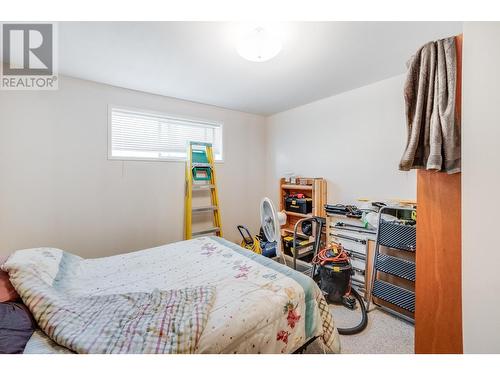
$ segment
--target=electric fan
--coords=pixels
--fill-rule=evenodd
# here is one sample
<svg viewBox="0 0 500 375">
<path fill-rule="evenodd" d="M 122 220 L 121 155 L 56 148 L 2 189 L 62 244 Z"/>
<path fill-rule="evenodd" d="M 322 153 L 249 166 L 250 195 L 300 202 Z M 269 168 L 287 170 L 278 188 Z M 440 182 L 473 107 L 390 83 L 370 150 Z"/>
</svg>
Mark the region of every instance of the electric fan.
<svg viewBox="0 0 500 375">
<path fill-rule="evenodd" d="M 260 208 L 260 212 L 261 226 L 266 237 L 268 241 L 272 242 L 276 242 L 276 257 L 281 256 L 285 265 L 286 265 L 286 262 L 284 254 L 281 249 L 281 238 L 280 227 L 286 223 L 286 214 L 283 212 L 278 212 L 275 208 L 271 200 L 266 197 L 261 202 Z"/>
</svg>

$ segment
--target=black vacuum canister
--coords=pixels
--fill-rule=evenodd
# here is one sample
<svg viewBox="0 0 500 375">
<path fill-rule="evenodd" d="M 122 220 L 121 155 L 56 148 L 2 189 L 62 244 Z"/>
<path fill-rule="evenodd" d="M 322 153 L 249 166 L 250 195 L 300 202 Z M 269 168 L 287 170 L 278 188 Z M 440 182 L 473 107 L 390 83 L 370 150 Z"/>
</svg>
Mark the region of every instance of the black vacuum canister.
<svg viewBox="0 0 500 375">
<path fill-rule="evenodd" d="M 350 262 L 339 262 L 337 263 L 328 263 L 321 265 L 319 270 L 320 278 L 320 286 L 323 292 L 325 292 L 327 300 L 332 303 L 342 303 L 343 301 L 342 297 L 347 293 L 349 288 L 352 269 Z"/>
</svg>

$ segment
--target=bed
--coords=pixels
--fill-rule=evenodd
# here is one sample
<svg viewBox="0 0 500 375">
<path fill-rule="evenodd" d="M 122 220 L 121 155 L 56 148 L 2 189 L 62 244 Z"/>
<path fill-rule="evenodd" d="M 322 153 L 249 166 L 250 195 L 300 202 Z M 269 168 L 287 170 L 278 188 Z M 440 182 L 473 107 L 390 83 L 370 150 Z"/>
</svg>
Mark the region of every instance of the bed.
<svg viewBox="0 0 500 375">
<path fill-rule="evenodd" d="M 338 334 L 328 307 L 319 288 L 310 278 L 270 259 L 251 252 L 219 237 L 203 237 L 135 252 L 97 259 L 84 259 L 53 247 L 16 251 L 2 267 L 9 272 L 12 283 L 34 315 L 41 329 L 35 332 L 25 349 L 26 353 L 293 353 L 315 338 L 326 352 L 338 353 L 340 349 Z M 172 311 L 173 305 L 177 314 L 171 322 L 165 323 L 165 309 Z"/>
</svg>

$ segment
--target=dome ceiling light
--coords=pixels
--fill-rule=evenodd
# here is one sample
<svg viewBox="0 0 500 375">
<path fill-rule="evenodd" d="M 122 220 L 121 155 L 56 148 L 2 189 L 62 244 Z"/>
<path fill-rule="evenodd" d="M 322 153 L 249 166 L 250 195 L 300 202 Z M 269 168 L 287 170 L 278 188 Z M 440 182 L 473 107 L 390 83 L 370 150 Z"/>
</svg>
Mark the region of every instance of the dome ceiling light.
<svg viewBox="0 0 500 375">
<path fill-rule="evenodd" d="M 269 60 L 278 55 L 282 48 L 282 42 L 278 37 L 263 27 L 258 26 L 254 28 L 248 33 L 241 37 L 238 43 L 237 50 L 240 56 L 247 60 L 255 62 L 264 62 Z"/>
</svg>

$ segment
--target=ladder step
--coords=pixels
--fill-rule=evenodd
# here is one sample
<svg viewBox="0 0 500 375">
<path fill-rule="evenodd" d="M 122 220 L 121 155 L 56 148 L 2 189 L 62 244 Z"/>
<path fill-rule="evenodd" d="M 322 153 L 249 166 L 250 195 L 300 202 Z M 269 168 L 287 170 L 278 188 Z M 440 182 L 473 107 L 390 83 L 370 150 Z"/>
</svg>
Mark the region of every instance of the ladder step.
<svg viewBox="0 0 500 375">
<path fill-rule="evenodd" d="M 209 163 L 205 163 L 193 162 L 192 165 L 193 168 L 201 167 L 208 168 L 212 168 L 212 165 Z"/>
<path fill-rule="evenodd" d="M 211 233 L 215 233 L 220 231 L 220 228 L 218 227 L 215 227 L 211 228 L 199 231 L 193 232 L 192 231 L 192 236 L 197 236 Z"/>
<path fill-rule="evenodd" d="M 376 269 L 379 271 L 399 277 L 411 281 L 415 281 L 415 263 L 410 261 L 398 258 L 384 254 L 378 254 L 376 262 Z"/>
<path fill-rule="evenodd" d="M 207 206 L 191 208 L 193 213 L 197 212 L 201 212 L 214 211 L 218 209 L 217 206 L 211 205 L 213 206 Z"/>
<path fill-rule="evenodd" d="M 390 284 L 381 280 L 375 280 L 373 287 L 372 294 L 373 296 L 378 298 L 411 312 L 415 312 L 415 293 L 406 289 Z"/>
<path fill-rule="evenodd" d="M 416 250 L 416 226 L 410 226 L 402 225 L 394 223 L 382 221 L 379 225 L 378 236 L 378 241 L 381 245 L 396 249 L 413 252 L 417 251 Z"/>
<path fill-rule="evenodd" d="M 192 186 L 192 190 L 204 190 L 215 189 L 215 185 L 213 184 L 202 184 L 198 185 L 194 185 Z"/>
<path fill-rule="evenodd" d="M 199 146 L 212 147 L 212 144 L 207 142 L 194 141 L 190 141 L 189 144 L 192 145 Z"/>
</svg>

